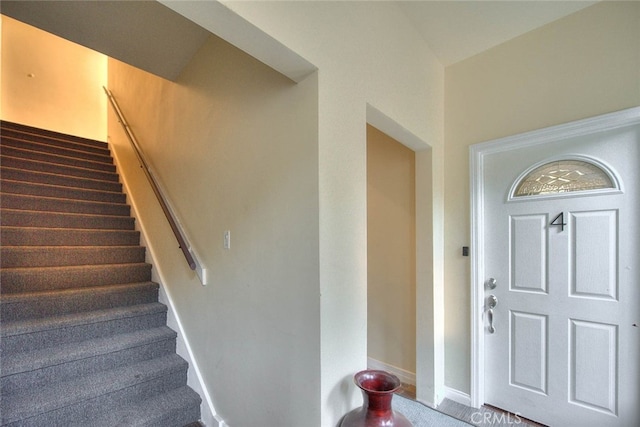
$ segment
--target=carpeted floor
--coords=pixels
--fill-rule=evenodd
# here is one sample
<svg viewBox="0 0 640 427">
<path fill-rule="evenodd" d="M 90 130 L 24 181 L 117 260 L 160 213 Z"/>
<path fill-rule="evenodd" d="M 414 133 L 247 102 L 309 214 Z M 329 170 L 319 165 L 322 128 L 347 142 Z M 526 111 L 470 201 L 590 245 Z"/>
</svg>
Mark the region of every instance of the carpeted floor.
<svg viewBox="0 0 640 427">
<path fill-rule="evenodd" d="M 401 413 L 412 423 L 414 427 L 467 427 L 471 425 L 464 422 L 444 414 L 416 401 L 395 394 L 392 405 L 394 410 Z"/>
</svg>

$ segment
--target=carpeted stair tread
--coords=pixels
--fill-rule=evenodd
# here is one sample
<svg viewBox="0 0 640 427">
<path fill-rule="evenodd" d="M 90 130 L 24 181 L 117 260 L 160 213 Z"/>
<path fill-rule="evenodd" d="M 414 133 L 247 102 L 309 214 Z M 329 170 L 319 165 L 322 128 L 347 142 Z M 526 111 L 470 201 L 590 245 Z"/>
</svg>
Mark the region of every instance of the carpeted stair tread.
<svg viewBox="0 0 640 427">
<path fill-rule="evenodd" d="M 1 246 L 0 260 L 3 268 L 30 267 L 46 267 L 80 265 L 92 265 L 126 263 L 141 263 L 145 261 L 145 248 L 140 246 L 8 246 Z"/>
<path fill-rule="evenodd" d="M 142 304 L 129 307 L 118 307 L 95 311 L 90 313 L 84 312 L 45 318 L 46 319 L 36 319 L 14 322 L 3 322 L 3 327 L 0 332 L 0 336 L 5 339 L 12 336 L 44 331 L 60 328 L 67 328 L 79 325 L 97 323 L 122 318 L 129 318 L 137 316 L 166 311 L 166 306 L 156 302 L 157 303 Z"/>
<path fill-rule="evenodd" d="M 12 246 L 40 246 L 44 244 L 51 246 L 70 246 L 74 245 L 85 246 L 91 244 L 95 246 L 110 246 L 135 245 L 139 243 L 139 232 L 135 230 L 113 230 L 91 229 L 59 228 L 25 227 L 10 227 L 2 226 L 0 232 L 3 245 Z"/>
<path fill-rule="evenodd" d="M 30 291 L 41 291 L 57 289 L 79 288 L 117 284 L 129 282 L 143 282 L 151 280 L 151 265 L 147 263 L 125 263 L 121 264 L 115 264 L 80 266 L 46 267 L 36 267 L 2 268 L 0 280 L 4 282 L 1 290 L 2 294 Z"/>
<path fill-rule="evenodd" d="M 79 360 L 98 356 L 104 353 L 118 352 L 126 349 L 159 341 L 176 339 L 177 333 L 166 326 L 154 328 L 89 340 L 54 347 L 50 347 L 20 354 L 6 355 L 1 362 L 2 369 L 1 374 L 2 378 L 27 372 L 69 363 Z"/>
<path fill-rule="evenodd" d="M 188 387 L 181 387 L 153 397 L 142 402 L 131 405 L 119 411 L 108 413 L 98 419 L 91 419 L 91 427 L 109 427 L 116 426 L 139 427 L 181 427 L 195 425 L 202 426 L 202 424 L 192 424 L 192 420 L 199 417 L 200 396 Z M 192 414 L 183 414 L 185 406 L 192 408 Z M 80 427 L 78 424 L 70 427 Z"/>
<path fill-rule="evenodd" d="M 3 159 L 5 156 L 21 158 L 27 158 L 35 161 L 58 165 L 71 166 L 98 171 L 115 173 L 115 165 L 106 163 L 93 161 L 70 156 L 48 153 L 25 149 L 8 146 L 2 146 L 2 155 Z"/>
<path fill-rule="evenodd" d="M 9 167 L 2 165 L 0 173 L 3 179 L 27 182 L 36 183 L 40 183 L 73 187 L 113 192 L 122 192 L 122 185 L 120 182 L 103 180 L 53 173 L 41 172 Z"/>
<path fill-rule="evenodd" d="M 84 214 L 126 216 L 130 216 L 130 205 L 119 203 L 112 203 L 67 199 L 44 197 L 40 197 L 7 193 L 0 193 L 0 198 L 3 208 L 41 211 L 52 212 L 60 212 Z"/>
<path fill-rule="evenodd" d="M 59 141 L 43 141 L 24 139 L 18 136 L 2 134 L 2 147 L 11 147 L 45 153 L 50 153 L 62 155 L 70 157 L 80 158 L 96 162 L 111 164 L 113 163 L 112 157 L 108 151 L 98 153 L 84 150 L 82 145 L 68 142 L 63 143 Z"/>
<path fill-rule="evenodd" d="M 0 209 L 0 225 L 7 227 L 27 227 L 52 228 L 98 229 L 123 230 L 133 230 L 135 226 L 135 220 L 132 216 L 88 214 L 67 212 L 55 212 L 19 209 Z"/>
<path fill-rule="evenodd" d="M 90 338 L 98 338 L 116 334 L 131 332 L 141 329 L 153 328 L 166 325 L 166 306 L 158 302 L 144 304 L 56 316 L 45 318 L 3 323 L 3 327 L 0 336 L 4 342 L 2 350 L 3 357 L 12 353 L 29 351 L 83 341 Z"/>
<path fill-rule="evenodd" d="M 72 138 L 63 138 L 41 135 L 34 133 L 5 128 L 3 127 L 0 131 L 3 140 L 10 138 L 18 139 L 26 141 L 32 141 L 46 144 L 50 146 L 57 146 L 75 149 L 84 152 L 97 154 L 103 156 L 111 156 L 110 150 L 107 143 L 91 140 Z"/>
<path fill-rule="evenodd" d="M 92 406 L 96 406 L 101 399 L 112 400 L 111 394 L 122 393 L 127 396 L 129 390 L 140 384 L 168 377 L 172 373 L 186 373 L 186 362 L 178 356 L 174 354 L 168 356 L 138 363 L 64 382 L 57 383 L 41 389 L 31 390 L 22 394 L 15 394 L 5 397 L 6 403 L 5 409 L 2 414 L 3 425 L 21 420 L 40 416 L 35 420 L 46 419 L 44 415 L 50 412 L 59 410 L 74 411 L 73 407 L 96 400 Z M 165 388 L 171 390 L 171 383 L 158 385 L 160 389 Z M 53 417 L 59 423 L 65 414 L 59 417 Z M 158 390 L 151 390 L 152 396 Z M 134 396 L 137 391 L 130 390 Z"/>
<path fill-rule="evenodd" d="M 0 121 L 0 133 L 3 134 L 11 132 L 18 132 L 22 134 L 29 134 L 35 136 L 40 140 L 45 139 L 54 139 L 82 144 L 103 149 L 108 149 L 108 144 L 103 141 L 71 135 L 55 131 L 43 129 L 23 124 L 5 121 Z"/>
<path fill-rule="evenodd" d="M 33 183 L 21 181 L 10 180 L 3 178 L 1 181 L 2 188 L 4 193 L 12 193 L 35 196 L 53 197 L 58 198 L 98 201 L 110 203 L 126 203 L 126 195 L 121 192 L 113 192 L 75 187 L 38 183 Z"/>
<path fill-rule="evenodd" d="M 165 326 L 100 338 L 17 354 L 5 356 L 2 362 L 2 393 L 20 393 L 26 388 L 40 388 L 56 382 L 65 381 L 84 375 L 88 375 L 114 368 L 175 353 L 177 333 Z"/>
<path fill-rule="evenodd" d="M 116 172 L 99 170 L 88 168 L 78 165 L 68 165 L 56 163 L 37 161 L 33 159 L 6 155 L 2 155 L 2 166 L 31 171 L 40 172 L 87 178 L 98 180 L 102 180 L 118 182 L 119 177 Z"/>
<path fill-rule="evenodd" d="M 50 290 L 37 292 L 5 293 L 0 294 L 0 317 L 4 323 L 16 321 L 22 321 L 32 319 L 40 319 L 52 316 L 100 310 L 116 307 L 122 307 L 157 302 L 158 294 L 158 283 L 148 281 L 146 282 L 136 282 L 112 285 Z"/>
</svg>

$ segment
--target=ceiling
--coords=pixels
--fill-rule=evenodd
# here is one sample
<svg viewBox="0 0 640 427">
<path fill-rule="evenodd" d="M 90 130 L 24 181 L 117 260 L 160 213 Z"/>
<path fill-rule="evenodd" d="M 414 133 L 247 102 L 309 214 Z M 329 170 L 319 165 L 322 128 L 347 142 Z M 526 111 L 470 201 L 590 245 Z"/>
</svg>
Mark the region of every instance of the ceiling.
<svg viewBox="0 0 640 427">
<path fill-rule="evenodd" d="M 579 1 L 575 0 L 563 1 L 536 0 L 522 1 L 518 0 L 504 1 L 485 0 L 465 1 L 447 0 L 449 1 L 420 0 L 416 1 L 398 1 L 400 6 L 414 26 L 426 41 L 443 65 L 447 66 L 477 54 L 497 45 L 596 3 L 598 1 Z"/>
<path fill-rule="evenodd" d="M 152 1 L 18 1 L 2 0 L 2 13 L 93 49 L 168 79 L 174 79 L 207 37 L 208 32 L 198 25 L 173 11 L 186 3 L 167 0 Z M 541 26 L 596 3 L 592 1 L 566 0 L 509 1 L 479 0 L 470 1 L 394 0 L 445 67 L 467 58 Z M 218 19 L 217 27 L 232 26 L 237 33 L 239 22 L 222 7 L 215 8 L 210 4 L 207 12 L 218 17 L 194 16 L 193 21 L 198 22 L 202 19 Z"/>
<path fill-rule="evenodd" d="M 176 78 L 208 36 L 208 32 L 192 22 L 155 1 L 119 1 L 115 0 L 85 1 L 47 1 L 2 0 L 2 14 L 82 45 L 162 77 L 172 80 Z"/>
</svg>

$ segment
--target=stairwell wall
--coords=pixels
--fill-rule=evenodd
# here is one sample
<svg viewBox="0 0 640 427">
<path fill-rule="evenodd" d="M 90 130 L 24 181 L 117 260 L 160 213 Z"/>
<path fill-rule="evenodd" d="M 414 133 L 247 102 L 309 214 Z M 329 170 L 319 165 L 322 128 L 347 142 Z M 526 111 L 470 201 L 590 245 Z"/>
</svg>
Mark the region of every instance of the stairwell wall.
<svg viewBox="0 0 640 427">
<path fill-rule="evenodd" d="M 317 78 L 312 76 L 298 85 L 215 36 L 210 37 L 175 82 L 169 82 L 114 60 L 109 60 L 109 87 L 117 99 L 145 153 L 209 273 L 209 284 L 203 287 L 194 273 L 190 271 L 164 218 L 144 180 L 128 142 L 122 138 L 116 120 L 109 121 L 109 137 L 135 204 L 141 206 L 138 220 L 146 230 L 145 242 L 155 260 L 155 269 L 173 303 L 218 417 L 231 426 L 266 425 L 320 425 L 320 347 L 317 112 Z M 231 249 L 223 249 L 224 231 L 231 230 Z"/>
<path fill-rule="evenodd" d="M 107 103 L 102 88 L 107 83 L 107 57 L 103 55 L 3 15 L 1 19 L 2 34 L 0 88 L 1 98 L 0 113 L 3 120 L 19 123 L 103 141 L 106 141 L 107 125 L 106 113 Z"/>
</svg>

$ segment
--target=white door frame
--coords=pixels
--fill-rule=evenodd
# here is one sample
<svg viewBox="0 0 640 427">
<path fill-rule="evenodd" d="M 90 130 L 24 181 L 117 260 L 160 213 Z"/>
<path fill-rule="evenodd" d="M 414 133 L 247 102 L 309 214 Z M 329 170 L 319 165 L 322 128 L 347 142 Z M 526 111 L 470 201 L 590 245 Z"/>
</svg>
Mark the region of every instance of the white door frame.
<svg viewBox="0 0 640 427">
<path fill-rule="evenodd" d="M 485 223 L 483 202 L 484 198 L 484 159 L 487 155 L 551 142 L 568 138 L 582 136 L 601 131 L 610 130 L 640 123 L 640 107 L 629 109 L 533 131 L 477 144 L 470 146 L 471 248 L 471 279 L 470 283 L 471 321 L 471 358 L 470 399 L 472 407 L 479 408 L 485 403 L 484 338 L 483 308 L 484 304 L 484 282 L 486 278 L 484 260 L 484 231 Z"/>
</svg>

